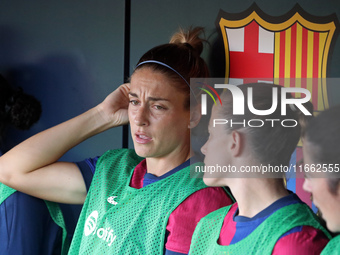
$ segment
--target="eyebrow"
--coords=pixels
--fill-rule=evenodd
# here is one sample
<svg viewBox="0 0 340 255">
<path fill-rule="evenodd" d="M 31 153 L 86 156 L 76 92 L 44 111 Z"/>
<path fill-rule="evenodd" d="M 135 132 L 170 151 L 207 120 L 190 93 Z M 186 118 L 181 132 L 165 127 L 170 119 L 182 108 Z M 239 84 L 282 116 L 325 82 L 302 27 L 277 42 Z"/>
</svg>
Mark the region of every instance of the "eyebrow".
<svg viewBox="0 0 340 255">
<path fill-rule="evenodd" d="M 164 98 L 156 97 L 148 97 L 147 100 L 150 101 L 171 101 L 169 100 Z M 133 97 L 139 98 L 137 94 L 135 93 L 129 92 L 129 96 L 130 95 Z"/>
</svg>

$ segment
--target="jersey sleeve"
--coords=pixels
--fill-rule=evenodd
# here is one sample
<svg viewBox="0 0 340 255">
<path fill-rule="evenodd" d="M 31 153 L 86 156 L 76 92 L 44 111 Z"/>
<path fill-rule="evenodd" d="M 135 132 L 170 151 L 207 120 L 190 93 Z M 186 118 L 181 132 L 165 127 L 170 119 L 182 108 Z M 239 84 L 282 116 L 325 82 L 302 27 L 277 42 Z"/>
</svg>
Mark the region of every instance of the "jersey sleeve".
<svg viewBox="0 0 340 255">
<path fill-rule="evenodd" d="M 83 176 L 87 191 L 89 190 L 95 171 L 97 162 L 99 157 L 94 157 L 96 158 L 89 158 L 79 162 L 76 162 L 77 165 L 81 172 L 82 176 Z"/>
<path fill-rule="evenodd" d="M 181 253 L 188 254 L 190 246 L 192 235 L 198 222 L 206 215 L 222 207 L 232 204 L 232 200 L 225 191 L 221 188 L 209 187 L 195 192 L 182 202 L 170 215 L 167 227 L 168 237 L 165 246 L 166 250 Z"/>
<path fill-rule="evenodd" d="M 279 239 L 274 247 L 272 255 L 314 255 L 319 255 L 328 242 L 329 240 L 323 232 L 310 226 L 304 226 L 296 228 L 298 229 L 292 233 L 285 235 Z"/>
</svg>

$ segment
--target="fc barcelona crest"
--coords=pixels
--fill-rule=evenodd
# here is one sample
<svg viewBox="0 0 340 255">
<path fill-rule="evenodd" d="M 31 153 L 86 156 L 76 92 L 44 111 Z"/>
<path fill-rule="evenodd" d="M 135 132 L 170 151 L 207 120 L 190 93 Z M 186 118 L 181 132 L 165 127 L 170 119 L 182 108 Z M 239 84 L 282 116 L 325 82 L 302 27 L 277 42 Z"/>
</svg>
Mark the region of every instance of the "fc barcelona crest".
<svg viewBox="0 0 340 255">
<path fill-rule="evenodd" d="M 226 65 L 225 76 L 228 83 L 236 85 L 249 82 L 269 82 L 288 87 L 297 87 L 307 89 L 311 92 L 311 101 L 316 112 L 321 111 L 329 107 L 329 101 L 326 80 L 328 67 L 339 29 L 339 22 L 336 15 L 321 17 L 313 16 L 307 13 L 298 5 L 283 16 L 273 17 L 261 11 L 257 5 L 253 4 L 249 9 L 241 13 L 228 13 L 220 10 L 216 24 L 222 35 L 225 53 L 225 61 Z M 301 199 L 312 207 L 310 195 L 302 190 L 303 178 L 296 176 L 297 178 L 289 178 L 287 185 L 289 189 L 298 194 Z M 296 164 L 302 157 L 302 149 L 298 147 L 292 156 L 291 163 Z M 294 95 L 300 98 L 301 95 Z"/>
<path fill-rule="evenodd" d="M 216 22 L 221 31 L 224 43 L 226 65 L 225 76 L 229 79 L 229 83 L 244 83 L 243 79 L 247 79 L 247 82 L 257 82 L 257 80 L 251 80 L 251 78 L 258 78 L 262 81 L 273 82 L 288 87 L 300 87 L 308 89 L 312 95 L 312 102 L 316 111 L 321 111 L 329 107 L 326 82 L 328 63 L 332 50 L 338 29 L 338 21 L 335 15 L 324 17 L 319 17 L 308 15 L 298 4 L 288 13 L 282 16 L 276 17 L 268 15 L 261 11 L 255 3 L 247 11 L 237 14 L 220 11 Z"/>
</svg>

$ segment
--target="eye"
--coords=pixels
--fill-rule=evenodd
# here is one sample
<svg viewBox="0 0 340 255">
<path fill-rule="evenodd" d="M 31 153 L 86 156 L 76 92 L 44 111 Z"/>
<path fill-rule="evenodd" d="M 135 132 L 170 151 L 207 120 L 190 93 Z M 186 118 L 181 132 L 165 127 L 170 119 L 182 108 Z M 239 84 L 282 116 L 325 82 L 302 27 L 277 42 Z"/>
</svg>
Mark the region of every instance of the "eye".
<svg viewBox="0 0 340 255">
<path fill-rule="evenodd" d="M 136 100 L 130 100 L 130 104 L 131 104 L 135 106 L 139 104 L 140 103 Z"/>
<path fill-rule="evenodd" d="M 157 110 L 165 110 L 166 108 L 162 106 L 158 105 L 154 105 L 153 108 Z"/>
</svg>

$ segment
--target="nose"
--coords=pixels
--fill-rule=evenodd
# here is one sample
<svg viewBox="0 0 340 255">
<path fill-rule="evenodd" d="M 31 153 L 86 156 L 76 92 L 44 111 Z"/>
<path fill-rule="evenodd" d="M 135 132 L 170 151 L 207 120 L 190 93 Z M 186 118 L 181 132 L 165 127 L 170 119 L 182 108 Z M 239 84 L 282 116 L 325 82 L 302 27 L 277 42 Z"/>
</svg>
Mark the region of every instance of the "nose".
<svg viewBox="0 0 340 255">
<path fill-rule="evenodd" d="M 135 113 L 134 119 L 134 123 L 138 126 L 147 126 L 149 124 L 148 117 L 148 109 L 146 107 L 142 106 L 141 105 Z"/>
<path fill-rule="evenodd" d="M 303 185 L 303 189 L 308 192 L 311 193 L 312 193 L 311 184 L 309 179 L 307 178 L 305 178 Z"/>
</svg>

